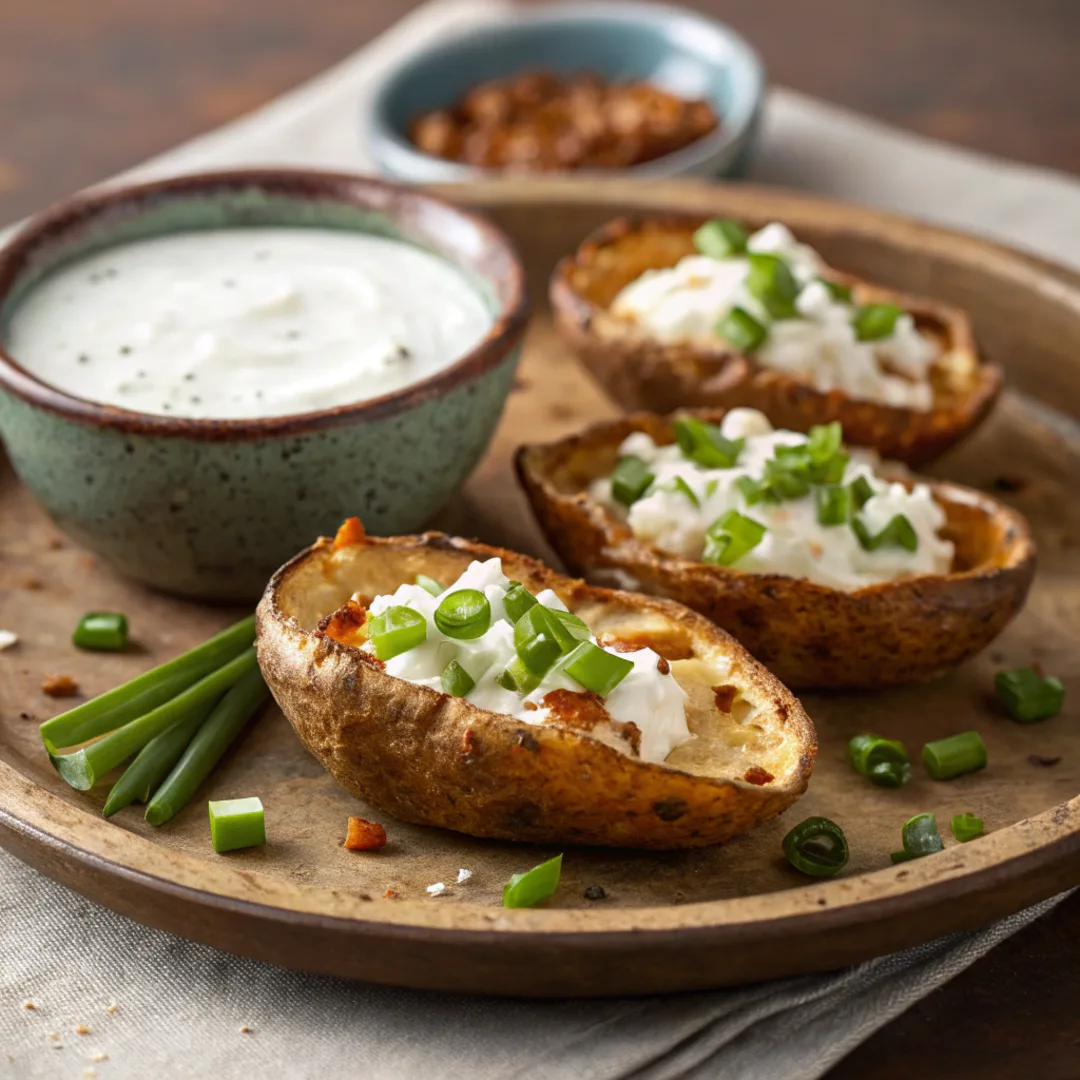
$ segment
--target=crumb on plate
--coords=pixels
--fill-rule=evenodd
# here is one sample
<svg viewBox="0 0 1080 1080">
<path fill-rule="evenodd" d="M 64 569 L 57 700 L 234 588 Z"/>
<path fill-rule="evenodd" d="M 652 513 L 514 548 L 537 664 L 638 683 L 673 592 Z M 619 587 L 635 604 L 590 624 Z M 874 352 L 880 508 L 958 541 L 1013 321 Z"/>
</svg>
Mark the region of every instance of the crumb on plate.
<svg viewBox="0 0 1080 1080">
<path fill-rule="evenodd" d="M 472 875 L 472 871 L 462 868 L 458 870 L 456 881 L 458 884 L 462 884 L 468 881 Z"/>
<path fill-rule="evenodd" d="M 17 634 L 9 630 L 0 629 L 0 652 L 12 647 L 17 644 L 19 639 Z"/>
<path fill-rule="evenodd" d="M 347 835 L 343 845 L 347 850 L 356 851 L 370 851 L 379 850 L 387 844 L 387 835 L 385 829 L 381 824 L 369 821 L 360 817 L 350 816 L 348 820 Z"/>
<path fill-rule="evenodd" d="M 426 892 L 432 896 L 439 896 L 446 892 L 447 885 L 443 882 L 437 882 L 426 887 Z"/>
<path fill-rule="evenodd" d="M 41 690 L 49 696 L 58 698 L 74 696 L 78 694 L 78 685 L 72 676 L 65 674 L 50 674 L 45 677 L 41 684 Z"/>
</svg>

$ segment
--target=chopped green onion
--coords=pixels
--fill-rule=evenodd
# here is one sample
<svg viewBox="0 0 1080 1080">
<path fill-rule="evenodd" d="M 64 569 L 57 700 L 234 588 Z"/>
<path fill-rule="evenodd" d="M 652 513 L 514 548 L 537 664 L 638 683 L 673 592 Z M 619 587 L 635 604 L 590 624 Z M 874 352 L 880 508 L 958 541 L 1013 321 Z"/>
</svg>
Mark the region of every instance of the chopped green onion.
<svg viewBox="0 0 1080 1080">
<path fill-rule="evenodd" d="M 594 692 L 603 697 L 608 696 L 634 668 L 633 662 L 614 653 L 609 652 L 590 642 L 583 641 L 569 655 L 563 666 L 563 671 L 586 689 Z"/>
<path fill-rule="evenodd" d="M 693 234 L 693 242 L 696 249 L 702 254 L 713 258 L 720 259 L 743 253 L 746 248 L 747 234 L 736 221 L 722 219 L 712 219 L 701 225 Z"/>
<path fill-rule="evenodd" d="M 517 693 L 522 696 L 526 696 L 539 685 L 542 676 L 534 673 L 528 669 L 520 657 L 515 657 L 496 678 L 496 682 L 503 688 Z"/>
<path fill-rule="evenodd" d="M 767 328 L 741 306 L 733 306 L 720 320 L 716 327 L 716 333 L 742 354 L 748 354 L 754 351 L 766 340 Z"/>
<path fill-rule="evenodd" d="M 529 609 L 517 622 L 514 629 L 514 643 L 517 656 L 528 671 L 537 676 L 543 676 L 564 652 L 560 637 L 560 632 L 569 636 L 569 631 L 558 625 L 552 613 L 543 605 L 537 604 Z"/>
<path fill-rule="evenodd" d="M 811 477 L 816 484 L 837 484 L 841 482 L 849 462 L 849 456 L 843 452 L 839 452 L 827 460 L 811 465 Z"/>
<path fill-rule="evenodd" d="M 918 547 L 918 536 L 908 518 L 902 514 L 896 514 L 877 535 L 872 535 L 862 519 L 854 518 L 850 524 L 864 550 L 873 551 L 883 547 L 899 547 L 913 553 Z"/>
<path fill-rule="evenodd" d="M 719 428 L 692 417 L 679 417 L 673 424 L 676 439 L 684 456 L 707 468 L 731 468 L 737 464 L 738 457 L 745 444 L 745 439 L 729 440 L 722 435 Z"/>
<path fill-rule="evenodd" d="M 822 817 L 810 817 L 794 827 L 784 838 L 782 844 L 784 853 L 791 865 L 802 872 L 811 876 L 820 877 L 834 876 L 847 864 L 849 856 L 847 840 L 841 828 L 829 819 Z"/>
<path fill-rule="evenodd" d="M 83 649 L 95 651 L 120 651 L 125 648 L 128 637 L 128 621 L 125 615 L 119 613 L 103 612 L 87 613 L 80 619 L 72 639 L 75 646 Z"/>
<path fill-rule="evenodd" d="M 945 848 L 937 826 L 935 815 L 931 813 L 923 813 L 910 818 L 902 828 L 903 851 L 912 857 L 921 857 L 938 852 Z"/>
<path fill-rule="evenodd" d="M 911 771 L 907 750 L 901 742 L 884 738 L 874 734 L 866 733 L 853 736 L 847 744 L 847 759 L 854 770 L 880 786 L 894 788 L 902 787 L 910 777 Z"/>
<path fill-rule="evenodd" d="M 860 474 L 849 485 L 855 505 L 860 510 L 875 494 L 873 487 L 864 475 Z"/>
<path fill-rule="evenodd" d="M 422 588 L 430 594 L 437 597 L 444 591 L 444 587 L 439 581 L 425 574 L 417 574 L 415 578 L 415 584 Z"/>
<path fill-rule="evenodd" d="M 210 801 L 208 805 L 211 834 L 214 851 L 218 853 L 261 845 L 266 842 L 264 810 L 260 798 L 253 797 L 227 800 Z"/>
<path fill-rule="evenodd" d="M 503 908 L 524 908 L 531 907 L 550 897 L 555 891 L 559 883 L 563 856 L 561 854 L 524 873 L 512 875 L 508 883 L 504 884 L 503 897 Z"/>
<path fill-rule="evenodd" d="M 970 813 L 962 813 L 952 817 L 950 827 L 954 837 L 959 843 L 965 843 L 984 835 L 985 831 L 984 820 Z"/>
<path fill-rule="evenodd" d="M 444 669 L 441 675 L 441 684 L 444 692 L 454 697 L 465 697 L 475 686 L 475 681 L 457 660 L 452 660 Z"/>
<path fill-rule="evenodd" d="M 507 617 L 511 622 L 515 623 L 531 608 L 538 603 L 535 597 L 521 582 L 511 580 L 503 601 Z"/>
<path fill-rule="evenodd" d="M 706 532 L 706 543 L 702 558 L 704 562 L 716 565 L 731 566 L 759 544 L 767 532 L 766 527 L 757 521 L 734 510 L 730 510 L 710 525 Z"/>
<path fill-rule="evenodd" d="M 755 479 L 747 475 L 737 478 L 736 485 L 743 496 L 748 507 L 755 505 L 764 499 L 774 498 L 768 486 L 764 481 Z"/>
<path fill-rule="evenodd" d="M 842 426 L 839 422 L 835 421 L 828 424 L 811 426 L 807 443 L 807 448 L 814 463 L 822 463 L 832 458 L 841 450 L 843 437 Z"/>
<path fill-rule="evenodd" d="M 370 621 L 370 638 L 377 658 L 383 662 L 426 642 L 427 634 L 427 622 L 422 614 L 406 606 L 396 605 L 388 608 Z"/>
<path fill-rule="evenodd" d="M 889 788 L 900 788 L 907 783 L 911 775 L 911 765 L 906 763 L 900 764 L 889 762 L 883 762 L 871 767 L 867 775 L 871 782 L 879 786 Z"/>
<path fill-rule="evenodd" d="M 770 492 L 779 499 L 796 499 L 806 495 L 810 491 L 809 461 L 795 454 L 780 456 L 766 461 L 764 468 L 764 480 Z"/>
<path fill-rule="evenodd" d="M 446 636 L 458 640 L 473 640 L 482 636 L 488 631 L 491 621 L 491 610 L 489 601 L 484 593 L 475 589 L 461 589 L 453 592 L 442 599 L 434 614 L 434 620 L 437 628 Z"/>
<path fill-rule="evenodd" d="M 749 253 L 749 270 L 746 280 L 746 288 L 767 310 L 776 319 L 791 318 L 797 314 L 795 303 L 799 290 L 799 286 L 788 264 L 777 255 L 762 253 Z"/>
<path fill-rule="evenodd" d="M 891 861 L 894 865 L 912 860 L 918 857 L 910 854 L 905 851 L 891 852 Z"/>
<path fill-rule="evenodd" d="M 857 309 L 852 320 L 852 325 L 855 331 L 857 340 L 862 341 L 881 340 L 893 334 L 897 320 L 903 313 L 900 308 L 889 304 L 868 304 Z"/>
<path fill-rule="evenodd" d="M 922 751 L 922 759 L 924 766 L 931 777 L 936 780 L 948 780 L 964 774 L 980 770 L 987 765 L 987 750 L 981 737 L 976 731 L 970 731 L 925 744 Z"/>
<path fill-rule="evenodd" d="M 673 485 L 673 489 L 677 492 L 682 493 L 695 508 L 700 508 L 700 501 L 697 495 L 682 476 L 676 476 Z"/>
<path fill-rule="evenodd" d="M 819 278 L 820 283 L 826 288 L 834 301 L 851 304 L 852 299 L 852 291 L 850 287 L 837 282 L 831 281 L 823 278 Z"/>
<path fill-rule="evenodd" d="M 1012 720 L 1024 723 L 1034 722 L 1054 717 L 1061 711 L 1064 698 L 1064 687 L 1058 678 L 1041 676 L 1032 668 L 1027 667 L 999 672 L 995 679 L 995 693 Z"/>
<path fill-rule="evenodd" d="M 588 640 L 592 635 L 588 625 L 579 617 L 570 612 L 555 608 L 546 609 L 556 618 L 575 641 Z"/>
<path fill-rule="evenodd" d="M 611 475 L 612 497 L 628 507 L 642 497 L 654 481 L 654 476 L 646 462 L 637 456 L 630 455 L 620 458 Z"/>
<path fill-rule="evenodd" d="M 817 519 L 820 524 L 827 526 L 834 526 L 847 523 L 851 519 L 853 506 L 852 494 L 848 488 L 837 484 L 817 487 L 815 493 L 817 509 Z"/>
</svg>

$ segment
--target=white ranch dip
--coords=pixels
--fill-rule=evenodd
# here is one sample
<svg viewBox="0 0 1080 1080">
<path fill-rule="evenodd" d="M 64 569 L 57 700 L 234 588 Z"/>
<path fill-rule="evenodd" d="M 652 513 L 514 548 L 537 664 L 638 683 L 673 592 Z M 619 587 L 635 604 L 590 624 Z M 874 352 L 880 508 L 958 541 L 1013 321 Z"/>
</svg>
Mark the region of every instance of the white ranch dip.
<svg viewBox="0 0 1080 1080">
<path fill-rule="evenodd" d="M 459 270 L 432 254 L 402 242 L 366 234 L 319 228 L 236 228 L 169 235 L 108 249 L 59 269 L 31 291 L 10 318 L 5 337 L 6 348 L 19 364 L 38 378 L 78 397 L 143 413 L 218 419 L 270 417 L 323 409 L 371 399 L 418 382 L 459 359 L 482 339 L 494 322 L 477 291 Z"/>
</svg>

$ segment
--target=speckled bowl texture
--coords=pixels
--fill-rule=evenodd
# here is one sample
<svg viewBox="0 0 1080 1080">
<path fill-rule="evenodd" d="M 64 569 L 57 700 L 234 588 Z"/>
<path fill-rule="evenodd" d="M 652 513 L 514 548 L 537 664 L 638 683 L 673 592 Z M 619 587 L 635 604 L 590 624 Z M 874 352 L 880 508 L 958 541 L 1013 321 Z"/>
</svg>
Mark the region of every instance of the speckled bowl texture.
<svg viewBox="0 0 1080 1080">
<path fill-rule="evenodd" d="M 486 219 L 406 187 L 355 176 L 308 172 L 263 171 L 195 175 L 79 197 L 36 217 L 0 251 L 0 336 L 21 299 L 53 268 L 102 248 L 158 235 L 191 230 L 249 226 L 332 227 L 394 237 L 422 246 L 458 266 L 474 284 L 495 318 L 488 336 L 469 354 L 422 382 L 373 400 L 328 410 L 260 420 L 193 420 L 136 413 L 79 399 L 38 381 L 0 347 L 0 432 L 15 470 L 63 531 L 131 578 L 173 593 L 221 601 L 255 599 L 276 567 L 319 534 L 332 533 L 346 516 L 358 515 L 373 535 L 415 532 L 457 491 L 487 447 L 511 387 L 527 318 L 525 273 L 508 239 Z"/>
</svg>

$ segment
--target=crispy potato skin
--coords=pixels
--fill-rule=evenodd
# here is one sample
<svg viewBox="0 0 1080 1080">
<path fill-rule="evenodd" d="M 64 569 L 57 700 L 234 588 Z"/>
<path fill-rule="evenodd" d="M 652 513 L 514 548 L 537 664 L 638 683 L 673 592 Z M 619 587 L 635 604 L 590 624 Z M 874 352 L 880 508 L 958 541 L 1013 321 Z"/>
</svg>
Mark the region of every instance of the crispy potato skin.
<svg viewBox="0 0 1080 1080">
<path fill-rule="evenodd" d="M 298 555 L 273 577 L 257 610 L 259 663 L 274 696 L 304 743 L 343 787 L 403 821 L 448 828 L 480 836 L 541 843 L 573 843 L 660 849 L 697 847 L 722 842 L 782 812 L 805 791 L 816 750 L 815 730 L 797 700 L 735 642 L 700 616 L 669 602 L 598 589 L 558 575 L 524 556 L 434 534 L 418 537 L 368 538 L 338 551 L 325 539 Z M 764 710 L 766 727 L 782 736 L 784 774 L 764 786 L 743 781 L 742 773 L 758 763 L 746 760 L 732 778 L 698 774 L 634 759 L 589 735 L 550 725 L 531 725 L 391 676 L 358 649 L 326 637 L 313 627 L 318 611 L 295 612 L 299 598 L 318 587 L 328 602 L 342 603 L 356 587 L 378 592 L 364 566 L 373 553 L 399 561 L 404 581 L 421 565 L 446 579 L 476 558 L 502 557 L 507 573 L 533 588 L 554 587 L 573 610 L 584 603 L 628 610 L 639 608 L 686 631 L 702 654 L 717 650 L 734 659 L 731 679 Z"/>
<path fill-rule="evenodd" d="M 1034 574 L 1035 548 L 1023 517 L 976 491 L 948 483 L 928 482 L 948 517 L 945 535 L 958 546 L 954 571 L 945 576 L 925 575 L 845 593 L 781 574 L 755 574 L 682 559 L 643 543 L 587 494 L 588 483 L 611 472 L 621 441 L 633 431 L 645 431 L 659 442 L 673 442 L 671 423 L 662 417 L 643 413 L 589 428 L 581 434 L 550 445 L 520 447 L 516 460 L 518 473 L 542 530 L 569 569 L 595 581 L 612 581 L 688 605 L 731 633 L 786 684 L 798 689 L 880 687 L 934 678 L 985 648 L 1021 608 Z M 718 424 L 724 410 L 695 410 L 694 415 Z"/>
<path fill-rule="evenodd" d="M 838 419 L 850 444 L 876 448 L 882 455 L 915 466 L 934 460 L 976 428 L 986 418 L 1001 392 L 1004 377 L 999 366 L 979 361 L 970 323 L 965 313 L 948 306 L 880 288 L 846 273 L 829 272 L 830 279 L 851 286 L 857 302 L 893 302 L 914 316 L 919 329 L 938 338 L 958 363 L 957 371 L 935 378 L 935 408 L 925 411 L 853 399 L 841 391 L 820 391 L 792 375 L 759 367 L 751 359 L 703 341 L 665 343 L 653 339 L 629 321 L 611 314 L 609 306 L 620 289 L 646 270 L 670 266 L 694 250 L 691 234 L 703 219 L 674 216 L 637 221 L 618 219 L 600 228 L 557 265 L 550 281 L 550 299 L 559 331 L 607 393 L 626 410 L 647 409 L 661 414 L 680 408 L 747 406 L 764 412 L 775 427 L 801 431 Z"/>
</svg>

